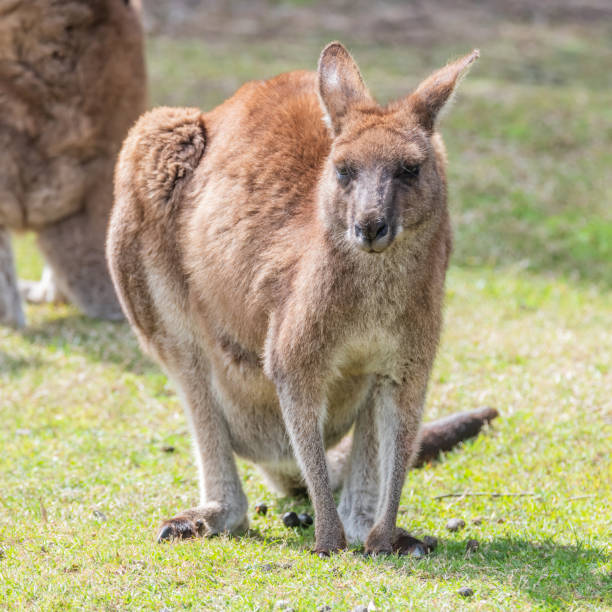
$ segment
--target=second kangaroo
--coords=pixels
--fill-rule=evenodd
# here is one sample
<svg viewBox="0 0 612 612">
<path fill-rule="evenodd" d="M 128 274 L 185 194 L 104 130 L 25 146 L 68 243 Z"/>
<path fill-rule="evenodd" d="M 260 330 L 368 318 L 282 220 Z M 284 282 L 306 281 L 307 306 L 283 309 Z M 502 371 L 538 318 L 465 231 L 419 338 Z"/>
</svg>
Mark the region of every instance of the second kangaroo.
<svg viewBox="0 0 612 612">
<path fill-rule="evenodd" d="M 364 541 L 366 553 L 414 552 L 424 545 L 395 525 L 406 470 L 414 454 L 428 381 L 440 335 L 445 274 L 451 248 L 451 231 L 447 207 L 444 148 L 435 121 L 462 75 L 478 56 L 477 50 L 435 72 L 406 97 L 381 108 L 370 95 L 351 56 L 340 43 L 330 43 L 321 54 L 317 72 L 291 72 L 269 80 L 246 84 L 231 98 L 212 111 L 160 108 L 141 117 L 124 144 L 116 171 L 115 200 L 108 241 L 108 258 L 121 303 L 144 348 L 160 363 L 179 389 L 195 440 L 201 495 L 199 506 L 184 511 L 163 523 L 159 539 L 239 531 L 247 527 L 247 503 L 236 468 L 234 454 L 256 463 L 275 489 L 290 492 L 306 485 L 315 510 L 315 551 L 324 555 Z M 331 492 L 342 485 L 338 509 Z"/>
</svg>

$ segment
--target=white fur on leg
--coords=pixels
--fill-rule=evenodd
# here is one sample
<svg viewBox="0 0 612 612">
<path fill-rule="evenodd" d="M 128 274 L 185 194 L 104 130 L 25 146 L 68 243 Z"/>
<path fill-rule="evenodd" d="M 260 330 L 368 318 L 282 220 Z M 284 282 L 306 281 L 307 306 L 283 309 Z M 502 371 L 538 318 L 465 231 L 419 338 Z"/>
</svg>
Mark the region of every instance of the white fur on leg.
<svg viewBox="0 0 612 612">
<path fill-rule="evenodd" d="M 19 280 L 18 285 L 21 296 L 27 302 L 36 304 L 45 303 L 57 303 L 64 302 L 65 298 L 58 287 L 55 278 L 54 272 L 50 266 L 45 265 L 40 281 Z"/>
<path fill-rule="evenodd" d="M 352 544 L 358 544 L 364 542 L 374 523 L 376 509 L 379 493 L 378 462 L 378 445 L 377 434 L 374 418 L 374 408 L 371 398 L 358 416 L 353 434 L 351 452 L 345 468 L 345 480 L 338 509 L 348 541 Z"/>
</svg>

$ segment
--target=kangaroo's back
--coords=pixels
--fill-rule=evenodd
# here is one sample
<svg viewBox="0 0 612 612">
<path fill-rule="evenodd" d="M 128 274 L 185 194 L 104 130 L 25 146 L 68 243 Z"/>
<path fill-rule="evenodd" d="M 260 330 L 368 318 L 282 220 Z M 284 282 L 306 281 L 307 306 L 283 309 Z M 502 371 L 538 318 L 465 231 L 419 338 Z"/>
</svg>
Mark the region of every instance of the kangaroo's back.
<svg viewBox="0 0 612 612">
<path fill-rule="evenodd" d="M 185 260 L 196 296 L 205 295 L 210 307 L 223 315 L 225 325 L 235 330 L 253 350 L 260 351 L 264 340 L 269 314 L 282 298 L 305 251 L 312 247 L 317 234 L 317 186 L 330 146 L 330 137 L 323 120 L 316 92 L 316 74 L 294 71 L 266 81 L 247 84 L 231 99 L 204 117 L 207 128 L 207 146 L 206 153 L 194 175 L 193 210 L 185 216 Z M 211 291 L 215 286 L 223 286 L 223 292 Z M 198 274 L 204 268 L 207 274 Z"/>
<path fill-rule="evenodd" d="M 164 310 L 189 308 L 203 293 L 210 301 L 209 307 L 228 314 L 227 325 L 244 326 L 252 346 L 261 345 L 266 323 L 266 306 L 276 298 L 304 249 L 312 242 L 312 224 L 316 215 L 316 191 L 318 178 L 330 147 L 330 135 L 324 123 L 316 91 L 316 73 L 299 71 L 245 84 L 229 99 L 207 114 L 194 109 L 158 108 L 144 115 L 131 130 L 118 160 L 115 183 L 116 203 L 109 233 L 108 256 L 124 307 L 133 323 L 148 336 L 157 328 Z M 238 304 L 253 307 L 247 315 L 231 307 Z M 213 286 L 224 286 L 224 292 L 210 291 Z"/>
</svg>

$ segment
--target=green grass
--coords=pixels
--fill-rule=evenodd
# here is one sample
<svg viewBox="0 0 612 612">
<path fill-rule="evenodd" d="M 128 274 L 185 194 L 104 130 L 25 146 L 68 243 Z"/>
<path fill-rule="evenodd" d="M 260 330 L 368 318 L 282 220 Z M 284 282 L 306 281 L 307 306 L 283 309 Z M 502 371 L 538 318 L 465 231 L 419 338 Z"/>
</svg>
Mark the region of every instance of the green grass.
<svg viewBox="0 0 612 612">
<path fill-rule="evenodd" d="M 587 32 L 542 29 L 524 49 L 525 30 L 518 29 L 482 48 L 482 58 L 466 81 L 442 128 L 449 149 L 451 206 L 456 228 L 456 249 L 449 275 L 445 330 L 428 396 L 427 419 L 488 404 L 502 412 L 493 429 L 432 465 L 408 474 L 398 521 L 417 535 L 433 534 L 441 540 L 438 550 L 427 559 L 365 558 L 350 551 L 324 561 L 310 555 L 312 531 L 286 530 L 279 521 L 283 511 L 309 509 L 308 501 L 277 498 L 265 488 L 253 466 L 239 463 L 253 518 L 249 535 L 158 545 L 153 541 L 159 521 L 197 502 L 197 483 L 188 430 L 177 398 L 156 366 L 143 357 L 127 325 L 90 321 L 68 306 L 28 306 L 29 327 L 23 332 L 0 330 L 0 609 L 271 609 L 281 599 L 297 610 L 312 610 L 325 603 L 341 611 L 372 601 L 380 609 L 449 610 L 612 609 L 612 225 L 609 171 L 612 150 L 609 39 L 597 29 Z M 321 41 L 204 44 L 200 41 L 152 39 L 148 50 L 154 103 L 214 105 L 246 79 L 265 77 L 289 68 L 314 66 Z M 371 89 L 385 98 L 408 91 L 422 75 L 459 49 L 441 46 L 435 50 L 354 45 Z M 20 276 L 35 278 L 42 268 L 31 235 L 15 241 Z M 435 499 L 440 494 L 463 492 L 530 493 L 524 497 L 470 497 Z M 467 528 L 452 534 L 443 528 L 450 517 L 463 517 Z M 252 507 L 261 498 L 271 507 L 266 517 L 255 517 Z M 478 538 L 481 549 L 467 557 L 464 543 Z M 464 600 L 455 592 L 462 586 L 472 587 L 475 596 Z"/>
</svg>

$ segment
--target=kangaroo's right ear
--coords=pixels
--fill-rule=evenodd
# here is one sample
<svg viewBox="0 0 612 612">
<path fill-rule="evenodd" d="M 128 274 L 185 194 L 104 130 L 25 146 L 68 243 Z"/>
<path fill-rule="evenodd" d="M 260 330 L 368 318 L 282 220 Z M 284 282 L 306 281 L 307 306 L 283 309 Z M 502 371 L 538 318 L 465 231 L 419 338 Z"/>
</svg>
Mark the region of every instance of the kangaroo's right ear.
<svg viewBox="0 0 612 612">
<path fill-rule="evenodd" d="M 452 95 L 460 79 L 468 70 L 471 65 L 480 55 L 479 50 L 475 49 L 469 54 L 436 71 L 421 83 L 415 92 L 408 97 L 408 105 L 411 110 L 418 118 L 421 124 L 429 131 L 433 131 L 437 116 Z"/>
<path fill-rule="evenodd" d="M 318 86 L 320 99 L 325 113 L 326 121 L 336 136 L 340 133 L 344 118 L 352 106 L 374 103 L 364 83 L 357 65 L 343 45 L 338 42 L 332 42 L 325 47 L 320 56 L 318 67 Z"/>
</svg>

